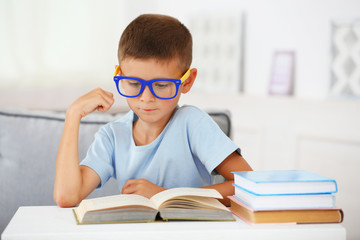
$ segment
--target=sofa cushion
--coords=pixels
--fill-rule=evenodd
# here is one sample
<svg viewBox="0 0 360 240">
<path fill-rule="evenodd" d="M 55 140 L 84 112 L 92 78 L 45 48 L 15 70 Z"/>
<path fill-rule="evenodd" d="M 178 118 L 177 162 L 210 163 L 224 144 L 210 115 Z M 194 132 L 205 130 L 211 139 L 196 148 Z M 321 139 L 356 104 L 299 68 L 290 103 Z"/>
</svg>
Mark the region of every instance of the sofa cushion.
<svg viewBox="0 0 360 240">
<path fill-rule="evenodd" d="M 65 114 L 63 113 L 16 110 L 0 110 L 0 209 L 0 234 L 19 206 L 35 205 L 54 205 L 53 196 L 53 188 L 56 156 L 63 128 Z M 79 137 L 79 155 L 80 159 L 84 158 L 86 153 L 87 149 L 93 140 L 95 132 L 104 124 L 117 118 L 121 117 L 121 114 L 116 115 L 104 114 L 101 115 L 96 113 L 85 117 L 80 126 Z M 89 197 L 92 197 L 115 194 L 119 193 L 116 183 L 113 179 L 101 189 L 93 192 Z"/>
</svg>

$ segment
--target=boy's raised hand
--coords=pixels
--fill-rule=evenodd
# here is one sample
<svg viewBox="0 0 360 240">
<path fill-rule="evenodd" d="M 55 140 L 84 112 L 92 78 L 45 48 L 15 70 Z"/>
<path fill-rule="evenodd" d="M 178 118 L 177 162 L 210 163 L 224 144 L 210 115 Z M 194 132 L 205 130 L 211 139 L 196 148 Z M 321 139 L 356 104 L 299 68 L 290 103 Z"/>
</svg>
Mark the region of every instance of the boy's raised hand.
<svg viewBox="0 0 360 240">
<path fill-rule="evenodd" d="M 113 94 L 100 88 L 97 88 L 82 96 L 72 103 L 68 111 L 72 113 L 73 114 L 79 114 L 81 118 L 94 111 L 97 110 L 101 112 L 105 112 L 108 111 L 113 104 L 114 102 Z"/>
</svg>

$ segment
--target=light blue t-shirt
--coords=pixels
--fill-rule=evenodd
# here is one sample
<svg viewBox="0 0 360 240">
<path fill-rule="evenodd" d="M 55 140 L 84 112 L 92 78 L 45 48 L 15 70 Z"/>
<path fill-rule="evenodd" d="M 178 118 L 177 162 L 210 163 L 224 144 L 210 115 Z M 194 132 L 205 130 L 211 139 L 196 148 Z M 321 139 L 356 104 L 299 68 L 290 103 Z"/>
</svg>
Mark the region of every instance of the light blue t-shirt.
<svg viewBox="0 0 360 240">
<path fill-rule="evenodd" d="M 90 147 L 86 156 L 80 165 L 85 165 L 91 168 L 98 174 L 101 179 L 100 188 L 112 177 L 116 179 L 120 191 L 128 179 L 135 179 L 144 178 L 155 184 L 166 188 L 183 187 L 199 187 L 211 184 L 215 169 L 228 155 L 237 150 L 240 154 L 240 149 L 227 137 L 209 115 L 198 108 L 193 106 L 185 105 L 177 109 L 162 132 L 152 143 L 142 146 L 136 146 L 134 142 L 132 132 L 133 122 L 137 120 L 137 116 L 131 111 L 120 119 L 105 125 L 99 129 L 95 136 L 95 140 Z"/>
</svg>

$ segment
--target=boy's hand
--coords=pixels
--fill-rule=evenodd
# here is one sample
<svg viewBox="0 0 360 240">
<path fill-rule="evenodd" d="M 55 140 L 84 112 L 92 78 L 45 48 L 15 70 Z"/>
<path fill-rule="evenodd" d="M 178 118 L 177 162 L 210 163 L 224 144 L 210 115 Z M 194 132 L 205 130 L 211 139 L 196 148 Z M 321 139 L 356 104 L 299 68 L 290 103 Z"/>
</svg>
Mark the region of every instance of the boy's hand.
<svg viewBox="0 0 360 240">
<path fill-rule="evenodd" d="M 154 195 L 162 191 L 166 190 L 166 188 L 164 188 L 152 183 L 145 179 L 131 179 L 126 182 L 122 189 L 121 193 L 124 194 L 136 194 L 141 195 L 145 197 L 150 198 Z"/>
<path fill-rule="evenodd" d="M 79 114 L 81 118 L 94 111 L 97 110 L 101 112 L 105 112 L 108 111 L 113 104 L 114 102 L 113 94 L 104 90 L 100 88 L 97 88 L 79 98 L 74 102 L 72 104 L 69 108 L 69 112 L 73 114 Z"/>
</svg>

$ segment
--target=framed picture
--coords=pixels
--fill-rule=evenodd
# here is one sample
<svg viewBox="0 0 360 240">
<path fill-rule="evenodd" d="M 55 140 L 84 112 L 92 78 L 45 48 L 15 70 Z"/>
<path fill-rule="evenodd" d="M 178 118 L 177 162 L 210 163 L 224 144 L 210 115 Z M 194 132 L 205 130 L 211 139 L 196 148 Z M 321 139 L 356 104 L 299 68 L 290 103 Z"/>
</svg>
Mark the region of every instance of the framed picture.
<svg viewBox="0 0 360 240">
<path fill-rule="evenodd" d="M 331 75 L 330 88 L 330 96 L 334 97 L 359 98 L 360 96 L 360 30 L 360 20 L 347 21 L 341 20 L 343 21 L 332 21 L 332 33 L 331 37 L 332 49 Z"/>
<path fill-rule="evenodd" d="M 230 11 L 225 13 L 201 13 L 197 12 L 189 15 L 189 28 L 193 35 L 193 65 L 197 66 L 198 72 L 195 84 L 192 89 L 198 92 L 217 93 L 239 93 L 243 91 L 243 71 L 244 23 L 244 13 L 236 11 Z"/>
<path fill-rule="evenodd" d="M 293 95 L 294 70 L 295 66 L 295 51 L 276 51 L 274 54 L 269 89 L 269 95 Z"/>
</svg>

